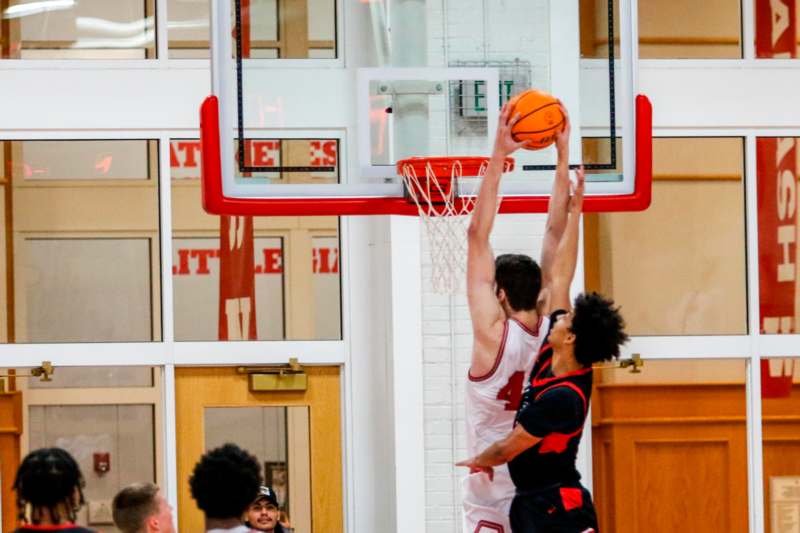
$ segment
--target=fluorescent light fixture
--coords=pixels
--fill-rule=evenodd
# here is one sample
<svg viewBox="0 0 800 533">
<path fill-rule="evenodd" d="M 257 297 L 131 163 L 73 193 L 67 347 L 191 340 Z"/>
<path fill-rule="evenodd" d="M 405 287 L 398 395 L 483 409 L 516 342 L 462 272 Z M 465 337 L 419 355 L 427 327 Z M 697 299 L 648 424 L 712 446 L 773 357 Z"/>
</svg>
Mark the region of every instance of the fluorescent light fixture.
<svg viewBox="0 0 800 533">
<path fill-rule="evenodd" d="M 8 7 L 3 14 L 3 18 L 9 19 L 16 18 L 38 14 L 51 11 L 72 9 L 75 5 L 75 0 L 40 0 L 40 1 L 24 3 Z"/>
<path fill-rule="evenodd" d="M 75 21 L 76 29 L 83 32 L 92 32 L 110 35 L 117 35 L 134 36 L 140 34 L 143 30 L 153 28 L 154 22 L 154 17 L 147 17 L 146 19 L 129 22 L 115 22 L 104 19 L 91 17 L 77 17 Z"/>
<path fill-rule="evenodd" d="M 117 49 L 140 48 L 146 45 L 154 42 L 155 36 L 155 31 L 151 29 L 132 37 L 112 39 L 103 39 L 83 38 L 79 39 L 70 46 L 71 49 Z"/>
<path fill-rule="evenodd" d="M 199 19 L 177 20 L 168 21 L 167 25 L 169 30 L 184 29 L 207 28 L 209 27 L 209 18 L 197 18 Z"/>
</svg>

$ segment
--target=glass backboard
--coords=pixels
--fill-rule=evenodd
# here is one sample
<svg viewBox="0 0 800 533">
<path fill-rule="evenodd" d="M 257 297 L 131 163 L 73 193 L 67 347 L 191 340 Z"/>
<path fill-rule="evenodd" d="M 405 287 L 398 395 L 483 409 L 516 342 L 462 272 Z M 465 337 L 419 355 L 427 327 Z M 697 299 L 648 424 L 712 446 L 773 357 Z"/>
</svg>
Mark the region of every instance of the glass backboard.
<svg viewBox="0 0 800 533">
<path fill-rule="evenodd" d="M 588 173 L 586 210 L 641 210 L 649 203 L 651 112 L 648 100 L 636 96 L 635 0 L 622 0 L 615 9 L 609 0 L 597 0 L 590 10 L 576 0 L 510 0 L 500 3 L 466 0 L 456 3 L 443 0 L 350 3 L 333 0 L 294 1 L 292 13 L 277 11 L 275 0 L 212 0 L 212 98 L 202 108 L 205 209 L 222 214 L 416 214 L 404 196 L 404 185 L 395 168 L 398 160 L 415 156 L 490 156 L 500 106 L 510 98 L 530 87 L 552 93 L 568 108 L 573 125 L 570 153 L 570 166 L 586 165 Z M 514 201 L 514 211 L 545 211 L 557 159 L 554 147 L 536 151 L 518 150 L 515 169 L 503 178 L 501 194 Z M 331 173 L 312 153 L 286 164 L 275 157 L 267 166 L 250 157 L 252 139 L 336 137 L 339 180 L 262 179 L 266 175 Z M 311 50 L 324 41 L 310 38 L 314 28 L 335 28 L 324 56 Z M 273 28 L 260 36 L 258 28 Z M 619 48 L 607 45 L 619 39 Z M 291 47 L 292 56 L 280 55 Z"/>
</svg>

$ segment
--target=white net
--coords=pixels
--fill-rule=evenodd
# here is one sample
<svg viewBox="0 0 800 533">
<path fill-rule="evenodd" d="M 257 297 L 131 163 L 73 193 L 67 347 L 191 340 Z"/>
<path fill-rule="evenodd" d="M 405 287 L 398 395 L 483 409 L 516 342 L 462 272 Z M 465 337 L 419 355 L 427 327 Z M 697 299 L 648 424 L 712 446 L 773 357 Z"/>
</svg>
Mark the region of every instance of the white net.
<svg viewBox="0 0 800 533">
<path fill-rule="evenodd" d="M 419 176 L 413 164 L 409 163 L 402 166 L 402 172 L 408 194 L 418 208 L 420 216 L 424 221 L 424 225 L 428 240 L 432 266 L 431 279 L 432 289 L 439 294 L 456 294 L 464 291 L 467 251 L 467 231 L 470 215 L 474 209 L 478 190 L 468 191 L 459 190 L 462 166 L 457 159 L 452 164 L 449 178 L 438 178 L 430 162 L 425 162 L 425 177 Z M 483 162 L 477 173 L 477 177 L 483 177 L 488 162 Z"/>
</svg>

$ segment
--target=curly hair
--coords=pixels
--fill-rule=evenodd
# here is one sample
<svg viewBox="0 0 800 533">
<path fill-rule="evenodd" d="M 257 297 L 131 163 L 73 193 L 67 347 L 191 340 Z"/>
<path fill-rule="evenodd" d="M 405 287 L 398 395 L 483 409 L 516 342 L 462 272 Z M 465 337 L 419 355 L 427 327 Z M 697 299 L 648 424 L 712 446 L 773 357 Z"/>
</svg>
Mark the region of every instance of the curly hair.
<svg viewBox="0 0 800 533">
<path fill-rule="evenodd" d="M 575 299 L 571 330 L 575 335 L 575 356 L 578 362 L 584 366 L 589 366 L 596 362 L 609 360 L 619 357 L 619 347 L 628 340 L 628 335 L 624 332 L 625 323 L 618 307 L 614 307 L 614 302 L 595 292 L 579 294 Z"/>
<path fill-rule="evenodd" d="M 53 447 L 34 450 L 24 458 L 18 469 L 13 487 L 17 494 L 17 505 L 20 522 L 37 524 L 41 521 L 43 509 L 47 510 L 52 521 L 57 524 L 63 521 L 75 522 L 77 512 L 85 502 L 82 490 L 85 482 L 77 462 L 68 452 L 60 448 Z M 31 508 L 31 517 L 25 516 L 28 504 Z M 61 508 L 67 510 L 67 516 L 61 517 Z M 75 502 L 76 488 L 78 497 Z"/>
<path fill-rule="evenodd" d="M 246 451 L 233 444 L 228 443 L 203 455 L 196 465 L 189 480 L 192 496 L 196 501 L 199 508 L 210 518 L 224 519 L 229 518 L 239 518 L 251 503 L 261 484 L 261 468 L 257 459 Z"/>
<path fill-rule="evenodd" d="M 540 266 L 530 257 L 523 254 L 500 254 L 495 260 L 495 278 L 497 285 L 497 290 L 504 289 L 510 306 L 514 311 L 527 311 L 535 308 L 542 283 L 542 276 Z"/>
</svg>

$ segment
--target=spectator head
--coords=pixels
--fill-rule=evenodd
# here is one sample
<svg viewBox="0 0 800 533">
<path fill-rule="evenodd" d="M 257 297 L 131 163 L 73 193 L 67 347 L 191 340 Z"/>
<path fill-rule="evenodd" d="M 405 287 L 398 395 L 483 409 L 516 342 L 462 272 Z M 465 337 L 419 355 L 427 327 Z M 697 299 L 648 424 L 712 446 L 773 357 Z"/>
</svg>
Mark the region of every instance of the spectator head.
<svg viewBox="0 0 800 533">
<path fill-rule="evenodd" d="M 203 511 L 207 519 L 241 519 L 259 489 L 261 483 L 260 466 L 256 458 L 234 444 L 226 444 L 204 454 L 196 465 L 190 478 L 190 489 L 199 509 Z"/>
<path fill-rule="evenodd" d="M 268 532 L 273 532 L 278 525 L 280 517 L 280 511 L 276 493 L 269 487 L 265 486 L 261 486 L 255 499 L 250 505 L 247 510 L 247 525 L 251 528 L 257 531 Z"/>
<path fill-rule="evenodd" d="M 20 520 L 25 523 L 38 524 L 59 524 L 75 521 L 77 512 L 85 502 L 82 490 L 85 484 L 80 468 L 74 458 L 65 450 L 53 447 L 34 450 L 25 457 L 18 469 L 13 487 L 16 492 Z"/>
<path fill-rule="evenodd" d="M 135 483 L 124 488 L 118 492 L 112 503 L 112 509 L 114 524 L 124 533 L 174 533 L 174 527 L 171 507 L 160 492 L 157 486 L 151 483 Z"/>
</svg>

